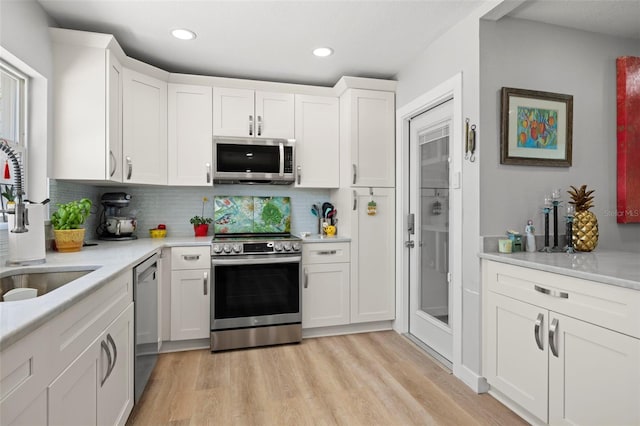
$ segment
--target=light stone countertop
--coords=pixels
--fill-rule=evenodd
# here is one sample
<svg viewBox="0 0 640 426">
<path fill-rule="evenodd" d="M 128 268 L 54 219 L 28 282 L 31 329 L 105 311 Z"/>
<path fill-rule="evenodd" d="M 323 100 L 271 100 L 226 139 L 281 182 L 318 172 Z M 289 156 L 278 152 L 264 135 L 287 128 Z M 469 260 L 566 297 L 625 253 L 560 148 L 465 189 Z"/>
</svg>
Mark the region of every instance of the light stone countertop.
<svg viewBox="0 0 640 426">
<path fill-rule="evenodd" d="M 573 254 L 563 253 L 518 252 L 509 254 L 503 253 L 480 253 L 479 256 L 484 259 L 550 272 L 640 291 L 640 253 L 599 250 L 592 252 L 578 252 Z"/>
<path fill-rule="evenodd" d="M 302 238 L 303 243 L 327 243 L 346 242 L 350 242 L 351 238 L 343 236 L 338 235 L 330 237 L 328 236 L 323 236 L 319 234 L 312 234 L 304 237 L 298 233 L 298 237 Z"/>
<path fill-rule="evenodd" d="M 95 270 L 47 294 L 28 300 L 9 302 L 0 302 L 0 351 L 5 349 L 65 310 L 111 281 L 118 274 L 137 265 L 155 253 L 159 253 L 163 247 L 210 245 L 212 236 L 206 237 L 173 237 L 162 239 L 141 238 L 129 241 L 89 241 L 98 243 L 98 246 L 84 246 L 80 252 L 70 253 L 47 252 L 46 263 L 39 265 L 19 267 L 0 266 L 0 277 L 8 275 L 15 270 L 23 272 L 38 272 L 90 269 Z M 3 266 L 7 259 L 0 259 Z"/>
</svg>

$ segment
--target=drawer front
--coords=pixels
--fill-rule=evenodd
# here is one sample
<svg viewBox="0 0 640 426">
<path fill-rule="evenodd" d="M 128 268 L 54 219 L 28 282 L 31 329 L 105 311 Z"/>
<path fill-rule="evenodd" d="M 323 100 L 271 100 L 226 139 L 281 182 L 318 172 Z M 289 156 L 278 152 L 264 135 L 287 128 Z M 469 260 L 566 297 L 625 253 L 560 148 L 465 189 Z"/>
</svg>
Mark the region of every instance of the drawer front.
<svg viewBox="0 0 640 426">
<path fill-rule="evenodd" d="M 341 243 L 315 243 L 303 244 L 303 264 L 341 263 L 350 261 L 350 243 L 346 242 Z"/>
<path fill-rule="evenodd" d="M 211 250 L 210 246 L 194 246 L 192 247 L 173 247 L 171 250 L 171 269 L 174 270 L 197 269 L 206 269 L 210 268 L 211 258 Z"/>
<path fill-rule="evenodd" d="M 538 270 L 495 262 L 485 260 L 483 264 L 484 285 L 487 286 L 487 290 L 520 300 L 569 316 L 638 338 L 640 338 L 640 292 L 625 288 Z"/>
<path fill-rule="evenodd" d="M 67 366 L 98 337 L 105 329 L 133 300 L 133 272 L 129 270 L 118 276 L 70 309 L 64 312 L 54 320 L 53 335 L 54 349 L 52 353 L 52 365 L 60 371 Z"/>
</svg>

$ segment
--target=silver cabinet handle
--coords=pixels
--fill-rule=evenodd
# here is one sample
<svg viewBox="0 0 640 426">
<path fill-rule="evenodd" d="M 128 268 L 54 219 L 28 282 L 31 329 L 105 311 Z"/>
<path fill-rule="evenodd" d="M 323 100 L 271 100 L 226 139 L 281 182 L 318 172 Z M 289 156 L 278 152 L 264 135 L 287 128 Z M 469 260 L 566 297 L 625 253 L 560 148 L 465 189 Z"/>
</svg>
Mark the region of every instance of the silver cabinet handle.
<svg viewBox="0 0 640 426">
<path fill-rule="evenodd" d="M 117 347 L 111 335 L 108 332 L 107 336 L 107 340 L 111 345 L 113 349 L 113 362 L 107 376 L 107 378 L 109 377 L 116 365 L 118 352 L 117 351 Z"/>
<path fill-rule="evenodd" d="M 352 184 L 356 184 L 357 172 L 357 167 L 355 163 L 353 164 L 352 165 L 353 177 Z"/>
<path fill-rule="evenodd" d="M 535 291 L 555 297 L 567 299 L 569 296 L 567 292 L 558 291 L 549 289 L 536 285 L 534 285 L 534 287 Z"/>
<path fill-rule="evenodd" d="M 284 159 L 285 161 L 284 154 L 284 146 L 282 142 L 280 142 L 279 145 L 279 157 L 280 161 L 279 168 L 279 176 L 284 176 Z"/>
<path fill-rule="evenodd" d="M 299 164 L 297 167 L 297 184 L 300 184 L 301 182 L 301 167 Z"/>
<path fill-rule="evenodd" d="M 320 255 L 333 255 L 337 254 L 337 250 L 326 250 L 324 251 L 318 251 L 317 254 Z"/>
<path fill-rule="evenodd" d="M 183 259 L 187 261 L 195 261 L 199 260 L 200 256 L 201 255 L 183 255 Z"/>
<path fill-rule="evenodd" d="M 307 268 L 304 268 L 304 288 L 308 288 L 308 273 Z"/>
<path fill-rule="evenodd" d="M 357 195 L 355 190 L 353 190 L 353 211 L 356 211 L 357 207 Z"/>
<path fill-rule="evenodd" d="M 204 279 L 203 281 L 204 293 L 205 297 L 208 293 L 208 272 L 204 272 Z"/>
<path fill-rule="evenodd" d="M 556 333 L 558 325 L 558 319 L 554 318 L 551 323 L 549 330 L 549 345 L 552 352 L 555 357 L 558 357 L 558 350 L 556 344 Z"/>
<path fill-rule="evenodd" d="M 211 164 L 209 163 L 205 163 L 206 171 L 206 183 L 211 183 Z"/>
<path fill-rule="evenodd" d="M 253 136 L 253 115 L 249 115 L 249 135 L 252 136 Z"/>
<path fill-rule="evenodd" d="M 543 350 L 542 336 L 541 334 L 542 330 L 542 326 L 544 317 L 542 313 L 539 313 L 535 322 L 534 330 L 534 334 L 536 342 L 537 345 L 540 350 Z"/>
<path fill-rule="evenodd" d="M 109 376 L 109 375 L 111 371 L 112 361 L 111 354 L 109 348 L 104 340 L 102 340 L 101 343 L 101 349 L 106 353 L 108 365 L 107 370 L 104 377 L 101 381 L 101 387 L 103 386 Z"/>
<path fill-rule="evenodd" d="M 117 164 L 116 163 L 117 161 L 115 155 L 114 155 L 112 150 L 109 151 L 110 158 L 112 162 L 112 168 L 110 172 L 110 177 L 113 177 L 115 173 L 117 168 Z"/>
<path fill-rule="evenodd" d="M 127 176 L 127 180 L 130 180 L 132 176 L 132 161 L 131 157 L 127 156 L 126 159 L 128 170 Z"/>
<path fill-rule="evenodd" d="M 261 136 L 262 132 L 262 118 L 261 116 L 257 116 L 257 136 Z"/>
</svg>

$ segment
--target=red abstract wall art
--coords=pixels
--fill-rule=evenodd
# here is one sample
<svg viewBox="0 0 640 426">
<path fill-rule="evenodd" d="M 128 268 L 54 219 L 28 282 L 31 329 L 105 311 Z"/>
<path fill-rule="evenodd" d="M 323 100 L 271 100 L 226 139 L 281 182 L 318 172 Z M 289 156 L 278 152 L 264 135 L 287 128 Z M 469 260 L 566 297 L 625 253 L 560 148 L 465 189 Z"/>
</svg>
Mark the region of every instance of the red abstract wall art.
<svg viewBox="0 0 640 426">
<path fill-rule="evenodd" d="M 617 68 L 617 223 L 640 223 L 640 57 L 625 56 L 617 58 L 616 64 Z"/>
</svg>

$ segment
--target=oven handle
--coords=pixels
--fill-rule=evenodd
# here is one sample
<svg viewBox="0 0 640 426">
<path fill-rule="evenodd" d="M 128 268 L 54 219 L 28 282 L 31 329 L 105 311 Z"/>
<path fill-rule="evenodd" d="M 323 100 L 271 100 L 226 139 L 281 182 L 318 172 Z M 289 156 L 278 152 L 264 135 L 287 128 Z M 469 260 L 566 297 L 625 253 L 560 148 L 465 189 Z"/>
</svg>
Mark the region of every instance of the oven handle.
<svg viewBox="0 0 640 426">
<path fill-rule="evenodd" d="M 224 258 L 219 259 L 217 258 L 212 258 L 212 266 L 221 265 L 243 265 L 266 264 L 289 263 L 301 262 L 301 256 L 291 256 L 289 257 L 271 257 L 266 259 L 262 258 L 232 258 L 234 259 Z"/>
</svg>

